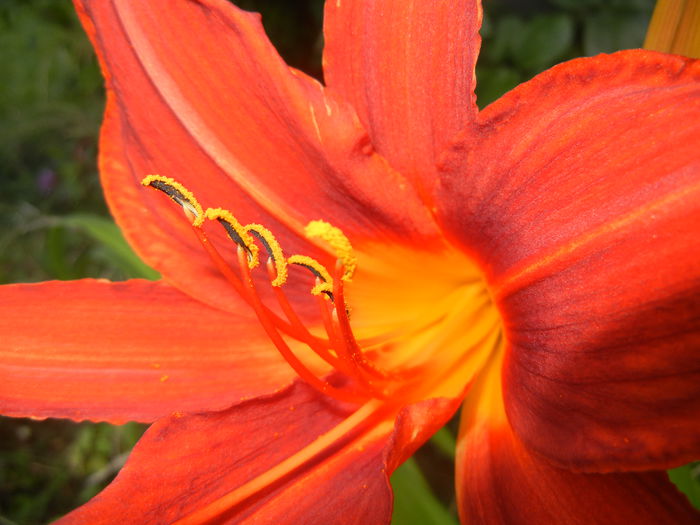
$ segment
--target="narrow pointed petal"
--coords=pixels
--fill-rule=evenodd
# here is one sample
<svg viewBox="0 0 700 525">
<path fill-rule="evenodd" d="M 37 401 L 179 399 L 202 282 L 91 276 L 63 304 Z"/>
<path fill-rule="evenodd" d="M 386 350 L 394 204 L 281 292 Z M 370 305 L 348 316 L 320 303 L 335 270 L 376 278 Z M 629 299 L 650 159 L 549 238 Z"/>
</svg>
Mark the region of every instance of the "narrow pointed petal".
<svg viewBox="0 0 700 525">
<path fill-rule="evenodd" d="M 0 287 L 0 409 L 2 415 L 102 420 L 119 423 L 129 420 L 148 421 L 179 411 L 218 409 L 244 398 L 277 391 L 292 380 L 292 370 L 279 356 L 255 322 L 249 317 L 221 312 L 196 302 L 180 292 L 161 283 L 135 280 L 119 283 L 89 280 L 51 283 L 8 285 Z"/>
<path fill-rule="evenodd" d="M 476 117 L 474 68 L 480 45 L 479 31 L 482 16 L 481 3 L 477 0 L 438 2 L 430 0 L 355 1 L 327 1 L 325 10 L 324 33 L 326 46 L 324 52 L 324 73 L 329 88 L 338 91 L 353 104 L 378 151 L 396 168 L 414 182 L 425 197 L 435 181 L 434 161 L 453 136 Z"/>
<path fill-rule="evenodd" d="M 76 0 L 76 4 L 83 23 L 96 48 L 107 80 L 108 104 L 101 140 L 100 170 L 109 206 L 126 236 L 142 257 L 172 282 L 187 281 L 188 275 L 197 275 L 202 289 L 213 296 L 209 301 L 223 307 L 226 290 L 212 273 L 211 266 L 190 232 L 180 210 L 164 196 L 140 186 L 139 181 L 151 172 L 175 178 L 193 192 L 203 206 L 229 208 L 243 223 L 260 222 L 292 244 L 289 249 L 300 250 L 298 235 L 308 221 L 322 218 L 343 228 L 348 235 L 359 232 L 397 236 L 434 232 L 434 226 L 409 185 L 375 153 L 351 106 L 328 95 L 321 84 L 286 66 L 266 38 L 258 15 L 247 13 L 222 0 L 204 0 L 200 2 L 160 0 L 145 2 Z M 198 292 L 185 282 L 179 285 L 193 295 Z M 223 234 L 214 236 L 223 242 Z"/>
<path fill-rule="evenodd" d="M 506 419 L 501 391 L 500 366 L 492 366 L 473 388 L 464 405 L 457 451 L 457 493 L 461 522 L 473 525 L 526 525 L 534 523 L 560 523 L 570 525 L 588 525 L 594 523 L 617 525 L 693 524 L 698 523 L 700 516 L 670 482 L 664 472 L 612 474 L 579 474 L 557 468 L 531 452 L 515 437 Z"/>
<path fill-rule="evenodd" d="M 430 400 L 403 409 L 396 416 L 396 410 L 375 401 L 355 407 L 325 398 L 302 383 L 297 384 L 274 395 L 243 402 L 223 411 L 169 418 L 155 423 L 138 443 L 124 468 L 112 484 L 94 499 L 61 520 L 61 524 L 82 523 L 107 524 L 116 521 L 159 523 L 261 523 L 388 524 L 391 516 L 392 498 L 388 477 L 394 469 L 454 413 L 457 403 L 453 400 Z"/>
<path fill-rule="evenodd" d="M 465 134 L 461 144 L 445 162 L 447 173 L 441 196 L 444 223 L 465 247 L 479 254 L 505 321 L 509 347 L 505 367 L 505 393 L 508 416 L 517 434 L 529 447 L 566 467 L 590 471 L 662 469 L 700 458 L 700 300 L 700 238 L 697 234 L 700 214 L 700 62 L 650 52 L 632 51 L 564 63 L 521 86 L 488 108 L 479 124 Z"/>
<path fill-rule="evenodd" d="M 135 447 L 128 462 L 114 482 L 93 500 L 62 519 L 61 524 L 79 523 L 108 524 L 116 521 L 134 523 L 172 523 L 178 520 L 202 522 L 207 516 L 201 510 L 236 490 L 263 478 L 258 490 L 253 489 L 222 513 L 215 512 L 207 517 L 217 523 L 388 523 L 391 515 L 391 493 L 382 461 L 384 440 L 355 436 L 321 457 L 314 463 L 281 477 L 270 471 L 278 464 L 308 446 L 314 447 L 314 439 L 338 426 L 353 410 L 322 398 L 301 383 L 275 396 L 248 401 L 220 412 L 166 419 L 154 424 Z"/>
</svg>

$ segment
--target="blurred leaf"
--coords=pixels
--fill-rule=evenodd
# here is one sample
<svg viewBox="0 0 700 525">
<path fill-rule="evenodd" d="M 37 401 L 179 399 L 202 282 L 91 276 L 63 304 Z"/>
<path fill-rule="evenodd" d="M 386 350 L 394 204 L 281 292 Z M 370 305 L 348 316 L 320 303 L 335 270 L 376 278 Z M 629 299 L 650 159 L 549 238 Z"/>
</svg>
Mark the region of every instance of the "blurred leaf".
<svg viewBox="0 0 700 525">
<path fill-rule="evenodd" d="M 566 54 L 573 44 L 574 34 L 574 20 L 567 14 L 553 14 L 539 15 L 531 19 L 526 25 L 524 31 L 511 41 L 511 52 L 518 65 L 527 70 L 537 72 L 553 65 Z"/>
<path fill-rule="evenodd" d="M 155 280 L 159 278 L 159 274 L 143 262 L 133 251 L 114 222 L 108 219 L 99 216 L 86 214 L 76 214 L 58 218 L 58 223 L 68 227 L 80 229 L 107 250 L 113 257 L 113 261 L 127 276 Z"/>
<path fill-rule="evenodd" d="M 489 39 L 488 44 L 483 46 L 482 53 L 480 58 L 485 58 L 489 61 L 497 63 L 501 63 L 509 57 L 511 49 L 519 44 L 520 36 L 526 31 L 526 23 L 521 18 L 512 15 L 510 16 L 504 16 L 499 19 L 488 36 Z M 485 34 L 483 38 L 487 38 Z"/>
<path fill-rule="evenodd" d="M 650 17 L 655 4 L 656 0 L 608 0 L 610 8 L 615 8 L 621 10 L 631 10 L 644 11 Z"/>
<path fill-rule="evenodd" d="M 504 66 L 499 67 L 477 66 L 477 104 L 482 108 L 486 106 L 519 84 L 522 80 L 520 75 L 515 69 Z"/>
<path fill-rule="evenodd" d="M 0 6 L 0 70 L 7 81 L 0 82 L 0 121 L 4 122 L 0 130 L 0 174 L 35 170 L 58 161 L 72 159 L 71 138 L 93 147 L 103 105 L 102 81 L 89 43 L 82 33 L 70 3 L 50 0 L 35 0 L 31 2 L 12 0 L 1 0 Z M 14 176 L 7 179 L 8 186 L 25 195 L 27 188 Z"/>
<path fill-rule="evenodd" d="M 641 48 L 649 20 L 647 15 L 642 13 L 634 15 L 612 11 L 602 11 L 588 16 L 584 20 L 583 43 L 584 55 L 591 56 L 600 53 L 608 53 L 623 49 Z"/>
<path fill-rule="evenodd" d="M 47 230 L 45 240 L 45 247 L 43 255 L 44 265 L 55 278 L 61 280 L 69 280 L 74 278 L 74 273 L 68 264 L 66 258 L 66 251 L 65 232 L 63 228 L 59 227 L 52 227 Z"/>
<path fill-rule="evenodd" d="M 456 451 L 456 441 L 451 431 L 447 427 L 443 427 L 434 434 L 431 438 L 431 443 L 446 456 L 453 460 L 455 459 Z"/>
<path fill-rule="evenodd" d="M 482 11 L 482 24 L 479 32 L 482 39 L 489 38 L 491 37 L 493 30 L 491 13 L 487 11 Z M 483 48 L 481 51 L 483 52 Z"/>
<path fill-rule="evenodd" d="M 392 525 L 457 525 L 457 520 L 441 504 L 435 497 L 417 465 L 413 459 L 409 459 L 395 471 L 391 478 L 391 483 L 394 490 L 394 511 L 392 519 Z M 451 471 L 449 475 L 453 475 Z"/>
<path fill-rule="evenodd" d="M 688 498 L 695 507 L 700 510 L 700 462 L 696 462 L 675 469 L 669 470 L 668 473 L 670 479 Z"/>
<path fill-rule="evenodd" d="M 580 10 L 584 10 L 592 8 L 601 7 L 606 4 L 604 3 L 611 0 L 548 0 L 552 5 L 563 9 L 573 11 Z"/>
</svg>

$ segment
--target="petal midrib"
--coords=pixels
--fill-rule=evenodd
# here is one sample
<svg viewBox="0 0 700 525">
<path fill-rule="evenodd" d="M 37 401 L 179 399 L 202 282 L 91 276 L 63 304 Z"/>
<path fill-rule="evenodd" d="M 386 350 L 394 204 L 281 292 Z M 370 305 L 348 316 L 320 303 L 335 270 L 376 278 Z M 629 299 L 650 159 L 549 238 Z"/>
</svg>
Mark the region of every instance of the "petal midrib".
<svg viewBox="0 0 700 525">
<path fill-rule="evenodd" d="M 129 6 L 119 6 L 115 4 L 114 8 L 117 20 L 131 46 L 146 77 L 163 102 L 201 150 L 230 178 L 269 214 L 303 237 L 304 224 L 294 216 L 293 210 L 272 192 L 262 190 L 260 185 L 249 182 L 257 178 L 242 163 L 238 162 L 233 154 L 201 118 L 198 113 L 182 94 L 176 83 L 162 64 L 135 16 Z"/>
</svg>

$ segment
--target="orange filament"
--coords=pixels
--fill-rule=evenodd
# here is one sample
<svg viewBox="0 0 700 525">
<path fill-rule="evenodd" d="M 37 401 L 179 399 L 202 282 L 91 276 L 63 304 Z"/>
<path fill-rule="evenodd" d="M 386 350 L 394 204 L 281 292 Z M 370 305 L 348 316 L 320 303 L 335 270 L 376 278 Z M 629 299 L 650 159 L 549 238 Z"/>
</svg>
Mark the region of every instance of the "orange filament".
<svg viewBox="0 0 700 525">
<path fill-rule="evenodd" d="M 337 305 L 333 311 L 333 316 L 334 324 L 339 328 L 345 347 L 349 350 L 349 354 L 352 360 L 367 373 L 376 377 L 383 378 L 387 378 L 386 374 L 376 369 L 365 357 L 355 339 L 350 326 L 347 310 L 346 308 L 340 308 L 340 314 Z M 334 282 L 333 292 L 339 305 L 345 305 L 343 279 L 335 279 Z M 342 273 L 342 266 L 338 265 L 338 274 Z"/>
<path fill-rule="evenodd" d="M 273 343 L 284 358 L 301 378 L 308 384 L 322 393 L 343 401 L 359 402 L 363 399 L 349 392 L 341 390 L 318 378 L 296 357 L 277 330 L 273 320 L 267 313 L 256 291 L 247 262 L 247 257 L 245 251 L 239 247 L 238 252 L 238 258 L 246 289 L 251 305 L 254 309 L 262 326 Z"/>
<path fill-rule="evenodd" d="M 328 340 L 320 338 L 310 333 L 303 323 L 299 318 L 290 304 L 282 288 L 280 287 L 273 287 L 273 291 L 280 306 L 287 319 L 294 329 L 305 336 L 301 339 L 307 344 L 320 347 L 325 347 L 329 345 Z M 267 268 L 269 279 L 273 282 L 276 275 L 274 264 L 271 259 L 268 259 Z"/>
</svg>

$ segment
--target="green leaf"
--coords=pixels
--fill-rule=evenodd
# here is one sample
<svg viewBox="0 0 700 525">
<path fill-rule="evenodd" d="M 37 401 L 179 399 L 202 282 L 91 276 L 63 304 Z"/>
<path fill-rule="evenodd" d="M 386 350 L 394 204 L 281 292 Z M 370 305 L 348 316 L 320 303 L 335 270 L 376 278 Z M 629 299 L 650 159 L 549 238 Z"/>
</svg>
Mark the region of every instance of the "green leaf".
<svg viewBox="0 0 700 525">
<path fill-rule="evenodd" d="M 482 33 L 484 40 L 483 48 L 480 55 L 480 59 L 485 59 L 491 63 L 505 63 L 509 56 L 511 49 L 516 46 L 515 41 L 519 42 L 519 36 L 525 32 L 526 22 L 519 17 L 514 15 L 500 17 L 494 26 L 490 29 L 490 34 L 486 35 Z"/>
<path fill-rule="evenodd" d="M 392 525 L 457 525 L 457 520 L 452 515 L 435 497 L 431 491 L 419 468 L 413 459 L 409 459 L 395 471 L 391 478 L 392 486 L 394 490 L 394 511 L 392 519 Z"/>
<path fill-rule="evenodd" d="M 572 46 L 575 32 L 573 19 L 568 14 L 549 14 L 545 15 L 539 15 L 531 19 L 525 27 L 525 31 L 512 41 L 511 53 L 519 66 L 526 70 L 537 72 L 553 65 L 566 54 Z"/>
<path fill-rule="evenodd" d="M 114 264 L 130 277 L 154 280 L 159 279 L 159 274 L 143 262 L 133 251 L 114 222 L 108 219 L 99 216 L 87 214 L 76 214 L 57 218 L 58 224 L 81 230 L 109 252 L 113 259 Z"/>
<path fill-rule="evenodd" d="M 519 84 L 522 80 L 520 74 L 512 68 L 506 66 L 500 67 L 477 66 L 477 84 L 476 88 L 477 96 L 477 102 L 480 108 L 483 108 Z"/>
<path fill-rule="evenodd" d="M 611 1 L 609 0 L 549 0 L 551 4 L 559 8 L 572 11 L 589 9 L 593 8 L 602 7 L 602 4 L 606 1 Z"/>
<path fill-rule="evenodd" d="M 602 11 L 586 17 L 584 22 L 583 43 L 584 53 L 589 56 L 601 53 L 608 53 L 623 49 L 641 48 L 650 18 L 644 13 L 633 15 L 611 11 Z"/>
<path fill-rule="evenodd" d="M 454 461 L 456 456 L 456 441 L 451 431 L 446 427 L 444 427 L 439 430 L 431 437 L 430 442 L 441 452 L 447 457 Z"/>
<path fill-rule="evenodd" d="M 668 471 L 669 478 L 676 486 L 676 487 L 686 495 L 693 506 L 700 510 L 700 461 L 683 466 Z"/>
<path fill-rule="evenodd" d="M 69 265 L 65 256 L 66 252 L 65 231 L 62 227 L 51 227 L 46 231 L 45 243 L 42 258 L 45 266 L 50 273 L 58 279 L 63 280 L 70 280 L 76 278 L 72 265 Z"/>
</svg>

